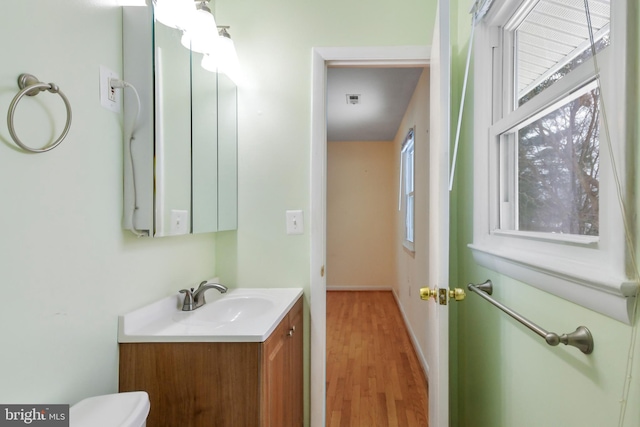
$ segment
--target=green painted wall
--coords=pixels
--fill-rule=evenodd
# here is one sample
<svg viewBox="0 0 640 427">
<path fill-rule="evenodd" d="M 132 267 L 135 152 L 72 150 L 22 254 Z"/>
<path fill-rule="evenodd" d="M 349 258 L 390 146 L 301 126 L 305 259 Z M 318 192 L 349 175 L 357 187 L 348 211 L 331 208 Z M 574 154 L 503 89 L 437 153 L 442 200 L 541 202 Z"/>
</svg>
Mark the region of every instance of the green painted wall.
<svg viewBox="0 0 640 427">
<path fill-rule="evenodd" d="M 121 228 L 123 159 L 122 116 L 100 107 L 99 98 L 99 66 L 104 65 L 122 75 L 121 3 L 116 0 L 33 0 L 4 0 L 1 5 L 0 22 L 0 183 L 2 237 L 0 241 L 0 341 L 0 403 L 74 403 L 85 397 L 117 391 L 117 317 L 214 275 L 216 235 L 170 237 L 159 239 L 139 239 Z M 18 91 L 17 76 L 27 71 L 45 82 L 55 82 L 70 100 L 74 118 L 68 137 L 55 150 L 42 154 L 28 154 L 18 151 L 10 138 L 5 119 L 10 102 Z M 16 112 L 16 130 L 22 140 L 37 147 L 58 136 L 66 120 L 64 105 L 56 95 L 44 91 L 34 99 L 21 99 Z"/>
<path fill-rule="evenodd" d="M 571 332 L 581 323 L 590 328 L 595 340 L 595 350 L 589 357 L 570 347 L 550 347 L 536 335 L 475 295 L 469 295 L 466 301 L 457 308 L 457 332 L 452 335 L 452 348 L 457 358 L 453 372 L 459 382 L 452 391 L 452 402 L 457 410 L 453 417 L 457 422 L 452 425 L 471 427 L 546 427 L 551 426 L 628 427 L 640 425 L 640 382 L 636 379 L 640 368 L 640 358 L 636 357 L 631 364 L 634 375 L 624 420 L 620 413 L 631 341 L 638 338 L 637 324 L 631 327 L 481 267 L 474 262 L 467 245 L 472 240 L 473 177 L 472 122 L 472 84 L 467 95 L 459 161 L 457 168 L 456 185 L 452 203 L 454 215 L 452 276 L 456 273 L 459 284 L 478 283 L 490 277 L 495 287 L 494 297 L 546 328 L 558 332 Z M 470 31 L 469 1 L 461 0 L 454 17 L 457 27 L 454 31 L 454 94 L 460 91 Z M 459 94 L 452 99 L 455 104 L 459 103 Z M 637 343 L 633 349 L 635 355 L 640 349 Z M 634 167 L 640 166 L 637 158 Z"/>
<path fill-rule="evenodd" d="M 221 25 L 229 25 L 245 75 L 245 83 L 238 89 L 239 109 L 239 231 L 219 236 L 218 268 L 221 276 L 230 282 L 245 286 L 308 286 L 309 276 L 310 137 L 311 133 L 311 53 L 313 47 L 344 46 L 426 45 L 430 43 L 436 0 L 404 0 L 393 2 L 379 0 L 319 1 L 293 2 L 279 0 L 268 2 L 256 0 L 237 1 L 219 0 L 215 4 L 216 20 Z M 286 209 L 303 209 L 305 217 L 305 234 L 300 236 L 285 235 L 285 213 Z"/>
</svg>

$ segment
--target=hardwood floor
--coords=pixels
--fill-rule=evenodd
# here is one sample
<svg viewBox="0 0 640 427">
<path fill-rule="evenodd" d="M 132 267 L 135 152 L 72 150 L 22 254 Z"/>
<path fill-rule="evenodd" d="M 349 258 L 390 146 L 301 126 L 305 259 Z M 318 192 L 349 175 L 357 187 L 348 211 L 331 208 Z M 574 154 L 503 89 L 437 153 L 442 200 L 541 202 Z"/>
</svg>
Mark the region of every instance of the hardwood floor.
<svg viewBox="0 0 640 427">
<path fill-rule="evenodd" d="M 428 387 L 422 368 L 417 358 L 395 299 L 390 291 L 328 291 L 327 299 L 327 426 L 370 427 L 374 426 L 423 427 L 428 425 Z"/>
</svg>

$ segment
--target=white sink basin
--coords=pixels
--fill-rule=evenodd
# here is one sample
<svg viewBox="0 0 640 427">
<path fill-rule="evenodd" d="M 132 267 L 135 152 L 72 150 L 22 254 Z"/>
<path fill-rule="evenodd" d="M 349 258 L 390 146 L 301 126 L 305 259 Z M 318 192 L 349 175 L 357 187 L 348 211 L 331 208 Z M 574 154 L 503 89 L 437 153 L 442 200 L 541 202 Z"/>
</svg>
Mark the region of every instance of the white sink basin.
<svg viewBox="0 0 640 427">
<path fill-rule="evenodd" d="M 141 342 L 263 342 L 271 333 L 302 294 L 302 288 L 240 288 L 230 290 L 223 295 L 214 289 L 206 291 L 207 304 L 193 311 L 182 311 L 183 294 L 174 295 L 119 317 L 118 341 L 122 343 Z"/>
<path fill-rule="evenodd" d="M 262 317 L 275 308 L 275 302 L 262 296 L 250 295 L 236 295 L 223 297 L 213 302 L 210 302 L 199 308 L 191 312 L 181 311 L 173 315 L 173 320 L 177 322 L 189 325 L 199 325 L 220 327 L 232 322 L 251 322 L 258 317 Z"/>
</svg>

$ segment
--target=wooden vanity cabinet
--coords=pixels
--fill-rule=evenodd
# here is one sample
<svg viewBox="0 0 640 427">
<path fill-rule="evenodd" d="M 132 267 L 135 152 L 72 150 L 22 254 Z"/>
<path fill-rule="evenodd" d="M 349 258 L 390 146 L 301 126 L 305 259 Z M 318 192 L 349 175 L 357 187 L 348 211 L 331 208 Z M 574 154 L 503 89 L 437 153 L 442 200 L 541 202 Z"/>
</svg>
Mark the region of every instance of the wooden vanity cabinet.
<svg viewBox="0 0 640 427">
<path fill-rule="evenodd" d="M 240 342 L 217 343 L 213 342 L 120 343 L 120 361 L 119 388 L 120 392 L 144 390 L 149 394 L 151 405 L 147 427 L 300 427 L 303 423 L 303 299 L 301 296 L 264 343 Z"/>
</svg>

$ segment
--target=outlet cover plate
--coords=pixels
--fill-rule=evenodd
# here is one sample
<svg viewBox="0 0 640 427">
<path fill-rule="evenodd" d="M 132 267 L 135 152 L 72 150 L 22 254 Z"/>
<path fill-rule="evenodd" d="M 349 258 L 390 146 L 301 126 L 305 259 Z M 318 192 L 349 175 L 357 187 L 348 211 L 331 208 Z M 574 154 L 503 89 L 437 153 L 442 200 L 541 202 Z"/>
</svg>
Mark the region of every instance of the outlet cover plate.
<svg viewBox="0 0 640 427">
<path fill-rule="evenodd" d="M 112 111 L 119 113 L 121 109 L 121 98 L 123 89 L 116 89 L 111 92 L 112 90 L 109 83 L 109 78 L 119 79 L 119 74 L 100 64 L 100 71 L 99 76 L 100 82 L 100 102 L 103 107 Z M 109 97 L 111 93 L 113 96 Z"/>
</svg>

